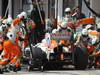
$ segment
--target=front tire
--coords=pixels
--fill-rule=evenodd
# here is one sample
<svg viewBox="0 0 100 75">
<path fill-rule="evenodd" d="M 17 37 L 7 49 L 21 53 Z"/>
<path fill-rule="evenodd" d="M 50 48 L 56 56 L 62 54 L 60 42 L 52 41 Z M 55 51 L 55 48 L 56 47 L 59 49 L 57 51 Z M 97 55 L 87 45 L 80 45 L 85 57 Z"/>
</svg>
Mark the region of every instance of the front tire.
<svg viewBox="0 0 100 75">
<path fill-rule="evenodd" d="M 88 53 L 86 48 L 81 48 L 83 47 L 79 48 L 81 47 L 77 47 L 75 48 L 74 57 L 74 61 L 75 69 L 79 70 L 83 70 L 87 68 L 88 62 Z"/>
</svg>

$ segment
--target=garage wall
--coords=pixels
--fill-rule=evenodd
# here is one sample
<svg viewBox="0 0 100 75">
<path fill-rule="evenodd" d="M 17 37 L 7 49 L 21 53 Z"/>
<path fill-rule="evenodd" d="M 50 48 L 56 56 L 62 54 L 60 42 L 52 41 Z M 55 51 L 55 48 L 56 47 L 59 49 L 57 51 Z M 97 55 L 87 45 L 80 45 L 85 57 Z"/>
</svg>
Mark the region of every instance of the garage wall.
<svg viewBox="0 0 100 75">
<path fill-rule="evenodd" d="M 100 0 L 90 0 L 91 2 L 91 6 L 96 12 L 100 14 Z"/>
<path fill-rule="evenodd" d="M 13 0 L 13 17 L 15 18 L 18 14 L 21 9 L 22 11 L 22 0 Z"/>
<path fill-rule="evenodd" d="M 2 16 L 2 0 L 0 0 L 0 16 Z"/>
</svg>

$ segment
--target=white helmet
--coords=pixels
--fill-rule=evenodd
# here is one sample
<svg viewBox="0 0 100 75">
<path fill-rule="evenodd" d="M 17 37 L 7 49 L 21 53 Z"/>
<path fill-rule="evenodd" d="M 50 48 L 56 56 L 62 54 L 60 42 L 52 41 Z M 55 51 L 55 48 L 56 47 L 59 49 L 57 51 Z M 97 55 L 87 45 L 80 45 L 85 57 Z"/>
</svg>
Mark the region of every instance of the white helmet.
<svg viewBox="0 0 100 75">
<path fill-rule="evenodd" d="M 27 13 L 26 12 L 22 12 L 21 15 L 25 18 L 27 18 Z"/>
<path fill-rule="evenodd" d="M 66 28 L 67 26 L 67 22 L 62 22 L 61 25 L 62 28 Z"/>
<path fill-rule="evenodd" d="M 57 33 L 57 29 L 53 29 L 52 32 L 53 33 Z"/>
<path fill-rule="evenodd" d="M 10 40 L 14 42 L 16 39 L 16 34 L 13 32 L 9 32 L 8 31 L 7 36 L 9 39 Z"/>
<path fill-rule="evenodd" d="M 91 36 L 92 38 L 91 43 L 94 44 L 98 41 L 99 41 L 99 38 L 96 36 Z"/>
<path fill-rule="evenodd" d="M 16 17 L 21 18 L 23 18 L 23 16 L 26 20 L 27 16 L 27 13 L 25 12 L 20 12 L 22 13 L 17 15 L 19 16 Z"/>
<path fill-rule="evenodd" d="M 47 43 L 46 39 L 44 39 L 40 42 L 43 43 Z"/>
<path fill-rule="evenodd" d="M 22 18 L 22 15 L 20 14 L 17 15 L 18 18 Z"/>
<path fill-rule="evenodd" d="M 82 32 L 83 35 L 88 35 L 88 33 L 87 29 L 83 29 Z"/>
<path fill-rule="evenodd" d="M 72 10 L 70 8 L 66 8 L 65 11 L 66 12 L 70 12 Z"/>
<path fill-rule="evenodd" d="M 92 27 L 92 26 L 93 25 L 89 24 L 84 28 L 88 29 Z"/>
<path fill-rule="evenodd" d="M 7 19 L 7 24 L 12 24 L 13 19 L 9 16 Z"/>
<path fill-rule="evenodd" d="M 3 28 L 7 28 L 8 27 L 7 23 L 7 19 L 4 19 L 2 22 L 2 26 Z"/>
</svg>

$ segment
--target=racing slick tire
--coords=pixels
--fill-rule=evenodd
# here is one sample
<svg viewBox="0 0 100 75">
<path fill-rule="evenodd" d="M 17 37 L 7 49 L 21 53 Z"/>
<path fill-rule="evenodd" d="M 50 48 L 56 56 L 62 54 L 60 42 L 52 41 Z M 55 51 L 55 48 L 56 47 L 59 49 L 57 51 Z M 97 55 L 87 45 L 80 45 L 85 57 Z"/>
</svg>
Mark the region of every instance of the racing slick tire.
<svg viewBox="0 0 100 75">
<path fill-rule="evenodd" d="M 76 47 L 74 53 L 74 61 L 75 69 L 79 70 L 83 70 L 87 68 L 88 62 L 88 53 L 86 48 L 80 47 Z"/>
<path fill-rule="evenodd" d="M 35 47 L 33 50 L 33 57 L 31 61 L 31 65 L 29 70 L 35 70 L 33 69 L 38 68 L 38 70 L 43 71 L 44 71 L 44 67 L 47 61 L 46 55 L 47 54 L 40 49 L 42 48 Z"/>
</svg>

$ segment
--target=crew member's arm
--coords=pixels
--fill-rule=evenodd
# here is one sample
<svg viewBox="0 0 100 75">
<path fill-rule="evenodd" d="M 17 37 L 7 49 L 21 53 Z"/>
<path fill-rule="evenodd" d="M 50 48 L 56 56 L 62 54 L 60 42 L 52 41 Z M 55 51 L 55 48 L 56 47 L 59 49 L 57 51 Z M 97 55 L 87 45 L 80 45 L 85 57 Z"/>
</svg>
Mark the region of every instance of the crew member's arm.
<svg viewBox="0 0 100 75">
<path fill-rule="evenodd" d="M 74 45 L 78 45 L 79 41 L 80 43 L 81 34 L 78 34 L 77 36 L 77 40 Z"/>
</svg>

